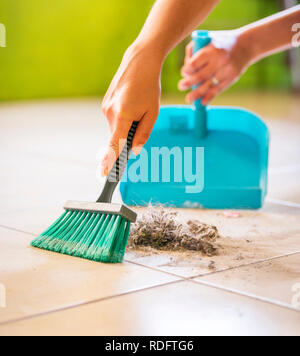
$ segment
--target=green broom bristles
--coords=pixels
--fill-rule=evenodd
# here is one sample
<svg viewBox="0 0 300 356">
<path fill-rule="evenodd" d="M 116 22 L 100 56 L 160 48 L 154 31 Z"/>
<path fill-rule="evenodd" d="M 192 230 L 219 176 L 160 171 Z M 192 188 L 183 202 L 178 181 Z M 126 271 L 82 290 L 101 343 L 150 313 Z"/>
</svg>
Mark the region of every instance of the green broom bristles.
<svg viewBox="0 0 300 356">
<path fill-rule="evenodd" d="M 64 214 L 43 233 L 32 242 L 31 246 L 72 256 L 79 257 L 99 262 L 117 263 L 122 262 L 128 241 L 130 229 L 130 221 L 119 215 L 104 214 L 95 212 L 93 213 L 82 211 L 78 211 L 66 210 Z"/>
<path fill-rule="evenodd" d="M 32 242 L 31 246 L 67 255 L 93 260 L 93 261 L 115 263 L 122 262 L 129 237 L 131 222 L 135 222 L 137 217 L 136 213 L 124 204 L 117 204 L 111 203 L 112 197 L 117 185 L 120 181 L 128 162 L 134 136 L 139 122 L 133 122 L 128 134 L 126 144 L 107 177 L 101 193 L 99 197 L 95 203 L 72 201 L 68 201 L 64 207 L 66 212 L 43 233 Z"/>
</svg>

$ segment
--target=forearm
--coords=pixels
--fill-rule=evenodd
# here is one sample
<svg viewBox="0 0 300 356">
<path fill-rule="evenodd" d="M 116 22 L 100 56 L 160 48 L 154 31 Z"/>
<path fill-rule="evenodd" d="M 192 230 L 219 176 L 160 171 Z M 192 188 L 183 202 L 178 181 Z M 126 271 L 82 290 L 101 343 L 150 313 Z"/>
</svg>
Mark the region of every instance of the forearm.
<svg viewBox="0 0 300 356">
<path fill-rule="evenodd" d="M 151 11 L 145 24 L 141 32 L 132 47 L 144 49 L 145 48 L 149 48 L 163 60 L 173 48 L 194 30 L 208 15 L 214 8 L 220 0 L 157 0 Z"/>
<path fill-rule="evenodd" d="M 249 56 L 249 62 L 253 63 L 272 54 L 288 49 L 292 47 L 292 39 L 295 33 L 292 32 L 292 28 L 295 23 L 300 23 L 300 5 L 299 5 L 292 8 L 267 18 L 244 27 L 239 30 L 239 41 L 241 46 Z"/>
</svg>

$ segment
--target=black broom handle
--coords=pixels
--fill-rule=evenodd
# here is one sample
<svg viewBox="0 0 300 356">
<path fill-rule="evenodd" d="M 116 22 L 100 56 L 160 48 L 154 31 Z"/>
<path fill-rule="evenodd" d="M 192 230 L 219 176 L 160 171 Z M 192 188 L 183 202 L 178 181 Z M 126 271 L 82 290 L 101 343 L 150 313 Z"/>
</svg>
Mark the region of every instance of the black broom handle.
<svg viewBox="0 0 300 356">
<path fill-rule="evenodd" d="M 115 190 L 122 177 L 128 162 L 131 152 L 133 140 L 139 122 L 134 121 L 129 131 L 126 143 L 123 149 L 115 163 L 113 167 L 107 176 L 105 184 L 101 194 L 96 203 L 111 203 L 112 197 Z"/>
</svg>

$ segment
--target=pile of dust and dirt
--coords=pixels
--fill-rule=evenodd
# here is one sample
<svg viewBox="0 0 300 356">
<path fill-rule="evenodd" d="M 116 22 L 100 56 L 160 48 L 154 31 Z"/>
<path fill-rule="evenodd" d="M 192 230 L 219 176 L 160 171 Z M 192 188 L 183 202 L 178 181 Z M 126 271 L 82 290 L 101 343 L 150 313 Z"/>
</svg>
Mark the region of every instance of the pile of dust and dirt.
<svg viewBox="0 0 300 356">
<path fill-rule="evenodd" d="M 129 242 L 129 248 L 134 249 L 141 247 L 150 247 L 159 250 L 169 251 L 184 250 L 198 251 L 207 256 L 213 256 L 218 255 L 219 248 L 217 241 L 220 237 L 218 230 L 215 226 L 209 225 L 196 220 L 190 220 L 186 222 L 181 222 L 177 212 L 170 211 L 162 207 L 150 207 L 145 212 L 139 216 L 137 222 L 132 227 Z"/>
</svg>

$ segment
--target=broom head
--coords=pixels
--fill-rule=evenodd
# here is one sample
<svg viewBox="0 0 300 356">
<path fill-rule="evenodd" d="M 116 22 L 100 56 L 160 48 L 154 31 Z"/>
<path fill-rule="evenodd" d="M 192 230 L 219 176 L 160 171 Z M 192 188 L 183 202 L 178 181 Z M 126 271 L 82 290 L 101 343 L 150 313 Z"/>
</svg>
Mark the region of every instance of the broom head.
<svg viewBox="0 0 300 356">
<path fill-rule="evenodd" d="M 131 222 L 136 222 L 137 214 L 128 207 L 120 204 L 100 203 L 93 203 L 70 201 L 64 205 L 65 213 L 43 233 L 32 242 L 31 246 L 59 253 L 100 262 L 117 263 L 122 262 L 128 241 Z"/>
</svg>

